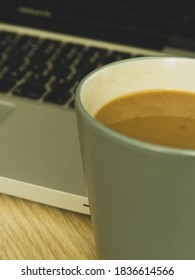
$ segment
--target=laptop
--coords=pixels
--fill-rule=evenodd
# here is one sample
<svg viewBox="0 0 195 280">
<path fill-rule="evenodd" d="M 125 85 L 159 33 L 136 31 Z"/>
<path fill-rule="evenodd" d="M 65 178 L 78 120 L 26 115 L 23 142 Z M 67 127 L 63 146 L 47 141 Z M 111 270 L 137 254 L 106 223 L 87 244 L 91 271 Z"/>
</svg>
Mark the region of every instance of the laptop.
<svg viewBox="0 0 195 280">
<path fill-rule="evenodd" d="M 173 0 L 166 1 L 120 0 L 54 0 L 7 0 L 0 5 L 0 140 L 0 192 L 25 199 L 85 214 L 90 214 L 86 184 L 84 178 L 80 153 L 74 106 L 74 94 L 79 81 L 89 72 L 105 64 L 127 58 L 144 56 L 177 55 L 195 57 L 195 4 L 191 2 L 184 6 L 183 1 Z"/>
</svg>

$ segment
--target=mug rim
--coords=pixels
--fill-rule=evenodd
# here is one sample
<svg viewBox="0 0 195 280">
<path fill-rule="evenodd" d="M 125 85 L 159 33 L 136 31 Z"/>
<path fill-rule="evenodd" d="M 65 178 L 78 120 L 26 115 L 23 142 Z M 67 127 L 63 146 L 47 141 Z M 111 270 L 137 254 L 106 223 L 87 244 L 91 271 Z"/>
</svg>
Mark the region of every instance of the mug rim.
<svg viewBox="0 0 195 280">
<path fill-rule="evenodd" d="M 110 63 L 102 66 L 92 71 L 85 76 L 79 83 L 76 89 L 75 98 L 75 106 L 76 112 L 79 111 L 82 115 L 93 128 L 96 129 L 105 136 L 110 137 L 111 139 L 121 143 L 121 144 L 131 146 L 135 148 L 157 153 L 169 155 L 195 157 L 195 149 L 191 149 L 179 148 L 152 143 L 144 141 L 128 136 L 122 134 L 106 126 L 93 117 L 85 108 L 81 100 L 82 89 L 89 79 L 90 79 L 99 72 L 106 69 L 118 64 L 122 64 L 132 62 L 143 60 L 143 61 L 150 60 L 165 60 L 169 61 L 171 60 L 190 61 L 194 61 L 195 64 L 195 59 L 186 57 L 168 56 L 154 56 L 150 57 L 142 57 L 125 59 L 115 62 Z"/>
</svg>

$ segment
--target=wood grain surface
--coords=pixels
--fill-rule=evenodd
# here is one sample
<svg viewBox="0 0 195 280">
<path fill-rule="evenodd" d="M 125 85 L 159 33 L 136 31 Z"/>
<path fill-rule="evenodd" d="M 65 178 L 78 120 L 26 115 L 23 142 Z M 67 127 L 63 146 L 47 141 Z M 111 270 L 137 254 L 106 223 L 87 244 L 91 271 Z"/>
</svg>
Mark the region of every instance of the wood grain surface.
<svg viewBox="0 0 195 280">
<path fill-rule="evenodd" d="M 0 259 L 3 260 L 65 260 L 85 260 L 96 259 L 96 252 L 91 221 L 89 216 L 72 212 L 24 200 L 1 194 L 0 197 Z"/>
</svg>

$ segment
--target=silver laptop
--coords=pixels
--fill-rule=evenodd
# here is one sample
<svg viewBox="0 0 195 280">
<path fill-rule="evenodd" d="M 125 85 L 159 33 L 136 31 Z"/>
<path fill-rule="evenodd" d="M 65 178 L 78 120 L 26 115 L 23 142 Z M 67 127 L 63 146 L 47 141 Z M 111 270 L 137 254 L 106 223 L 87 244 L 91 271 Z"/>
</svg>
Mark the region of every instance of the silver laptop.
<svg viewBox="0 0 195 280">
<path fill-rule="evenodd" d="M 194 57 L 195 53 L 195 4 L 191 3 L 189 8 L 184 8 L 180 2 L 174 0 L 166 1 L 159 1 L 127 0 L 81 0 L 38 0 L 8 0 L 0 5 L 0 115 L 0 192 L 10 195 L 90 215 L 87 194 L 87 190 L 83 174 L 77 131 L 74 107 L 74 93 L 79 82 L 86 74 L 102 65 L 122 59 L 140 56 L 161 55 L 178 55 Z"/>
</svg>

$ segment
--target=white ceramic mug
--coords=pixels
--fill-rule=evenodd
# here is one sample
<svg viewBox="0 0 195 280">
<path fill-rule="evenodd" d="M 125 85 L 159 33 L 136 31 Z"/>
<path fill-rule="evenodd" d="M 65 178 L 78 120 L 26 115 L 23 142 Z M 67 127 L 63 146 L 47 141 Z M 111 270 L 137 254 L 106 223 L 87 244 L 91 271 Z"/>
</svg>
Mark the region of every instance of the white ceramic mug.
<svg viewBox="0 0 195 280">
<path fill-rule="evenodd" d="M 84 171 L 88 189 L 90 206 L 98 255 L 99 259 L 195 259 L 195 150 L 188 150 L 165 147 L 139 141 L 120 134 L 106 127 L 94 118 L 95 112 L 106 102 L 125 93 L 148 89 L 175 89 L 195 92 L 195 60 L 186 58 L 158 57 L 160 58 L 148 58 L 132 59 L 110 64 L 95 71 L 86 77 L 79 85 L 76 95 L 76 108 L 81 149 Z"/>
</svg>

